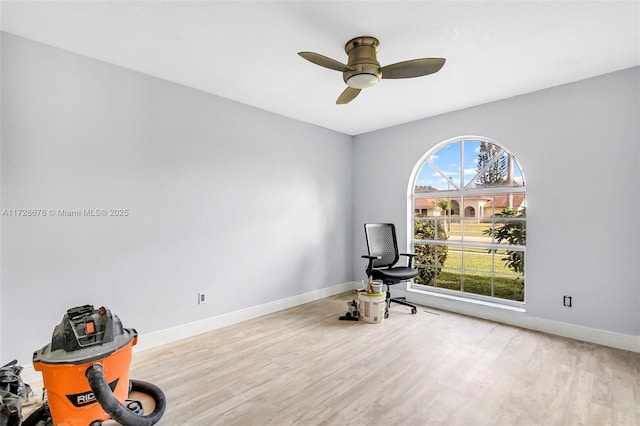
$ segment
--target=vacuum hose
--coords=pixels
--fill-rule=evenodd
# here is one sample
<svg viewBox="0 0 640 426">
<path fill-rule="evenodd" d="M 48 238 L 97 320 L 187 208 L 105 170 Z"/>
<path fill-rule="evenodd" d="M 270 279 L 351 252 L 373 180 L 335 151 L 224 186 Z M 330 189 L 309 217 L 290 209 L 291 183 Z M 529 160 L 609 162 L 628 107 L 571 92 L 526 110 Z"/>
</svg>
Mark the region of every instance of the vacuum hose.
<svg viewBox="0 0 640 426">
<path fill-rule="evenodd" d="M 138 391 L 147 394 L 153 398 L 155 402 L 155 407 L 152 413 L 146 416 L 141 416 L 136 414 L 131 411 L 114 396 L 104 374 L 101 364 L 93 364 L 86 369 L 85 374 L 87 378 L 91 389 L 94 393 L 96 398 L 106 413 L 110 415 L 112 419 L 125 426 L 150 426 L 156 424 L 160 419 L 164 413 L 166 405 L 166 399 L 164 394 L 161 389 L 154 385 L 146 382 L 135 380 L 130 381 L 132 391 Z"/>
</svg>

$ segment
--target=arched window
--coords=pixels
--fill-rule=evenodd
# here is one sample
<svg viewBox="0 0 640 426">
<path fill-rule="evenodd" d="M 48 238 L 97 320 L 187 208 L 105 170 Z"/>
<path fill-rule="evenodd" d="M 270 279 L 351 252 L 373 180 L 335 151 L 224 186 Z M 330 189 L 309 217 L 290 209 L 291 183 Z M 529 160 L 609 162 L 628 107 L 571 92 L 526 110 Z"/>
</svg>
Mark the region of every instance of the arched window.
<svg viewBox="0 0 640 426">
<path fill-rule="evenodd" d="M 465 211 L 464 217 L 475 217 L 475 211 L 474 207 L 470 206 L 466 206 L 464 211 Z"/>
<path fill-rule="evenodd" d="M 420 273 L 414 280 L 413 288 L 449 293 L 511 304 L 522 304 L 525 300 L 526 194 L 524 175 L 518 161 L 507 149 L 491 139 L 480 137 L 463 137 L 445 141 L 428 152 L 418 161 L 411 178 L 412 193 L 410 199 L 412 247 Z"/>
<path fill-rule="evenodd" d="M 454 216 L 456 216 L 460 215 L 460 206 L 457 200 L 452 199 L 451 201 L 451 205 L 450 214 Z"/>
</svg>

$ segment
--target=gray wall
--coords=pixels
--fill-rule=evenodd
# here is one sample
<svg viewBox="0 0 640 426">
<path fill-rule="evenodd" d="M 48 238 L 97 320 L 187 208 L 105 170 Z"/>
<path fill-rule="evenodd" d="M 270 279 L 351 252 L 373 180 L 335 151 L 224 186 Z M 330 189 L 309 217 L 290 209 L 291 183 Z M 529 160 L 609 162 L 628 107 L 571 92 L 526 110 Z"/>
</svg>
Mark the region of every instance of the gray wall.
<svg viewBox="0 0 640 426">
<path fill-rule="evenodd" d="M 1 217 L 0 360 L 16 359 L 28 366 L 32 351 L 44 345 L 67 308 L 80 304 L 106 305 L 143 334 L 350 281 L 364 279 L 363 222 L 386 221 L 397 223 L 401 245 L 406 247 L 407 194 L 411 172 L 419 158 L 435 144 L 457 135 L 483 135 L 499 141 L 518 157 L 526 175 L 528 192 L 527 314 L 546 319 L 635 335 L 640 331 L 640 294 L 636 269 L 640 257 L 638 239 L 640 132 L 638 127 L 640 67 L 350 138 L 351 137 L 288 119 L 161 80 L 1 33 L 1 208 L 74 209 L 127 208 L 128 217 Z M 561 307 L 562 294 L 574 295 L 574 309 Z M 210 302 L 197 306 L 195 293 L 207 290 Z"/>
<path fill-rule="evenodd" d="M 124 319 L 125 325 L 146 333 L 347 282 L 351 277 L 351 137 L 282 117 L 201 92 L 3 33 L 2 38 L 2 70 L 1 197 L 3 209 L 129 209 L 128 217 L 2 217 L 1 288 L 1 361 L 17 357 L 23 365 L 29 365 L 32 352 L 47 343 L 66 309 L 81 304 L 105 305 Z M 208 291 L 209 303 L 197 306 L 197 291 Z"/>
<path fill-rule="evenodd" d="M 362 280 L 365 263 L 359 256 L 365 252 L 362 224 L 366 222 L 395 222 L 399 229 L 400 244 L 407 248 L 407 194 L 411 172 L 421 156 L 439 142 L 462 135 L 479 135 L 492 138 L 510 149 L 520 161 L 527 180 L 528 218 L 526 310 L 528 315 L 594 328 L 636 335 L 640 332 L 639 248 L 640 140 L 640 67 L 630 69 L 497 102 L 354 137 L 354 170 L 353 275 Z M 566 294 L 573 296 L 574 307 L 569 309 L 562 307 L 562 296 Z"/>
</svg>

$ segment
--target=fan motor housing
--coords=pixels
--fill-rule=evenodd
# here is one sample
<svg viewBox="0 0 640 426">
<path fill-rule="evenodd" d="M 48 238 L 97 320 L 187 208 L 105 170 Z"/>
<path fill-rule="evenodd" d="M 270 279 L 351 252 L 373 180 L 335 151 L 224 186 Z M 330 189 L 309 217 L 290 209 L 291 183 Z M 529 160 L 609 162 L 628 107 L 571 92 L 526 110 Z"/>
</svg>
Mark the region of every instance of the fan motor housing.
<svg viewBox="0 0 640 426">
<path fill-rule="evenodd" d="M 353 70 L 343 72 L 343 79 L 346 84 L 354 88 L 360 89 L 373 86 L 380 80 L 382 75 L 381 68 L 376 56 L 379 46 L 379 42 L 376 38 L 366 36 L 352 39 L 345 45 L 345 51 L 348 56 L 348 64 Z"/>
</svg>

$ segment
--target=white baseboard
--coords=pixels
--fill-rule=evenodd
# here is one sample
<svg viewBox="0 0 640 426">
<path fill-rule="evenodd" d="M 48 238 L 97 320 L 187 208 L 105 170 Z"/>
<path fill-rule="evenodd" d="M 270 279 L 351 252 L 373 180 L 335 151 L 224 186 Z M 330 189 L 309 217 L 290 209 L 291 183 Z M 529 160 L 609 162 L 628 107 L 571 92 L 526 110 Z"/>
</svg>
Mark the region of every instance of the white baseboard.
<svg viewBox="0 0 640 426">
<path fill-rule="evenodd" d="M 136 346 L 134 346 L 134 353 L 150 349 L 186 338 L 259 317 L 297 306 L 358 288 L 359 282 L 346 282 L 337 285 L 282 299 L 224 314 L 185 324 L 171 328 L 141 335 Z"/>
<path fill-rule="evenodd" d="M 451 297 L 407 291 L 401 288 L 396 288 L 393 296 L 404 296 L 413 303 L 493 321 L 560 336 L 598 344 L 606 346 L 640 353 L 640 336 L 586 327 L 568 323 L 531 316 L 525 312 L 517 309 L 492 307 L 481 303 L 470 303 L 466 301 L 461 301 Z"/>
<path fill-rule="evenodd" d="M 346 282 L 337 285 L 290 297 L 216 316 L 139 336 L 137 345 L 133 347 L 133 352 L 136 353 L 200 334 L 276 312 L 314 301 L 358 288 L 361 284 L 357 282 Z M 42 385 L 41 373 L 35 371 L 32 365 L 26 365 L 20 375 L 25 383 Z M 34 392 L 40 389 L 34 388 Z"/>
</svg>

